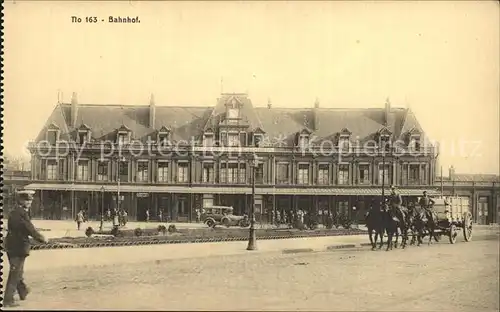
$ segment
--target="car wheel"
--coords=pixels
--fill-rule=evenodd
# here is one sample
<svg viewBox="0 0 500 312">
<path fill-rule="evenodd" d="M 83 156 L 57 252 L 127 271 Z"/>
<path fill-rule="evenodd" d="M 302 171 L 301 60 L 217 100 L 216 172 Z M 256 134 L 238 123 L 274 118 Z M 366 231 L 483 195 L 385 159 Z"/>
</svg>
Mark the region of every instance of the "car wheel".
<svg viewBox="0 0 500 312">
<path fill-rule="evenodd" d="M 215 227 L 215 222 L 212 220 L 208 220 L 205 222 L 208 227 L 211 228 Z"/>
</svg>

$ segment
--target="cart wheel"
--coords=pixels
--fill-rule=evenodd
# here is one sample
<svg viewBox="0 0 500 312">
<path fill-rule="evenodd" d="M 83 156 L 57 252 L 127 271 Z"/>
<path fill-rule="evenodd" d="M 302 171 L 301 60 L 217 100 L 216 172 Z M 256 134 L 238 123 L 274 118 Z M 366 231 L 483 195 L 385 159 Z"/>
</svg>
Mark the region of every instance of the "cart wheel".
<svg viewBox="0 0 500 312">
<path fill-rule="evenodd" d="M 451 224 L 449 230 L 449 240 L 451 244 L 455 244 L 457 235 L 456 228 L 457 227 L 453 224 Z"/>
<path fill-rule="evenodd" d="M 466 212 L 464 217 L 463 226 L 463 233 L 465 241 L 467 242 L 471 241 L 472 237 L 472 216 L 470 212 Z"/>
</svg>

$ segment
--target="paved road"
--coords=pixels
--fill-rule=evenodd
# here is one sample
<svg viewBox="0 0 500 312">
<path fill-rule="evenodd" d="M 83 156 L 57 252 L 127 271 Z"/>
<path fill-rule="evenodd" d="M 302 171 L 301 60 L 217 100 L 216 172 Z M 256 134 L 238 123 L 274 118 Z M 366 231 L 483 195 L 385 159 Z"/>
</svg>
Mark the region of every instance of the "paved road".
<svg viewBox="0 0 500 312">
<path fill-rule="evenodd" d="M 130 264 L 113 264 L 113 259 L 109 259 L 109 265 L 82 267 L 69 267 L 27 272 L 26 276 L 34 290 L 27 301 L 21 307 L 25 309 L 75 309 L 190 310 L 296 310 L 445 311 L 499 311 L 499 248 L 497 239 L 454 244 L 444 243 L 389 252 L 381 251 L 374 252 L 363 249 L 301 254 L 261 253 L 250 253 L 246 255 L 220 256 L 200 258 L 154 261 Z"/>
</svg>

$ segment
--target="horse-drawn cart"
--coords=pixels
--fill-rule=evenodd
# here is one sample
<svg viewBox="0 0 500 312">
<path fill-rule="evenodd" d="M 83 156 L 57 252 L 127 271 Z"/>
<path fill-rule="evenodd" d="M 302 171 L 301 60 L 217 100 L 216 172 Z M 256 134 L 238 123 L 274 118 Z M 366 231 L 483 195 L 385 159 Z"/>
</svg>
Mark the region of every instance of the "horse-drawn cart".
<svg viewBox="0 0 500 312">
<path fill-rule="evenodd" d="M 437 218 L 435 234 L 447 235 L 451 244 L 455 244 L 457 235 L 461 227 L 465 241 L 468 242 L 472 239 L 472 215 L 470 211 L 468 198 L 460 197 L 446 197 L 434 199 L 433 211 L 435 212 Z"/>
</svg>

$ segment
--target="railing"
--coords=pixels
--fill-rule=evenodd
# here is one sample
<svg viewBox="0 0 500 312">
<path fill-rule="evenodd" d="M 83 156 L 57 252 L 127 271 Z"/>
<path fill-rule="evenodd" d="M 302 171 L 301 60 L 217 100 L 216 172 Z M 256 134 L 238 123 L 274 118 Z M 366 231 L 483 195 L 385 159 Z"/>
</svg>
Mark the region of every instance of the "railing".
<svg viewBox="0 0 500 312">
<path fill-rule="evenodd" d="M 446 187 L 495 187 L 499 188 L 500 186 L 500 181 L 486 181 L 488 182 L 482 181 L 453 181 L 447 180 L 442 182 L 443 186 Z M 441 184 L 441 180 L 435 180 L 435 185 L 438 186 Z"/>
</svg>

